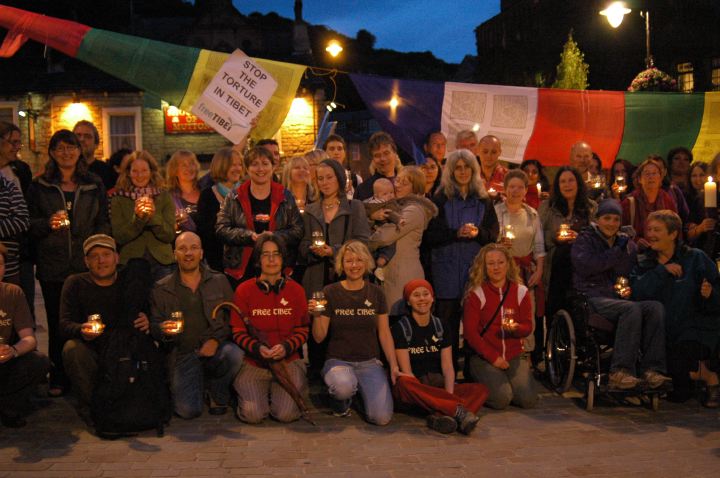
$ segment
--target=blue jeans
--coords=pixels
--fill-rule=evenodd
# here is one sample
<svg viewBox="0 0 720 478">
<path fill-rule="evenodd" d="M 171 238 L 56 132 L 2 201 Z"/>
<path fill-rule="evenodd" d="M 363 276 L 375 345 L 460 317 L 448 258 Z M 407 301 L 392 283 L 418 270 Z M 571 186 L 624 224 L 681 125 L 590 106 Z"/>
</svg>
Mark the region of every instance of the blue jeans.
<svg viewBox="0 0 720 478">
<path fill-rule="evenodd" d="M 664 305 L 656 301 L 644 301 L 634 302 L 626 300 L 597 297 L 587 299 L 590 305 L 595 312 L 615 324 L 615 338 L 610 371 L 624 369 L 633 375 L 637 375 L 637 365 L 639 360 L 640 371 L 652 370 L 662 373 L 666 372 L 665 329 L 664 323 L 665 317 Z"/>
<path fill-rule="evenodd" d="M 359 390 L 364 404 L 366 417 L 369 422 L 378 425 L 385 425 L 390 422 L 393 412 L 393 401 L 387 375 L 380 361 L 375 359 L 359 362 L 348 362 L 336 359 L 329 359 L 325 362 L 322 372 L 323 377 L 332 398 L 340 402 L 338 405 L 345 410 L 350 407 L 353 397 Z"/>
<path fill-rule="evenodd" d="M 205 377 L 207 376 L 209 393 L 214 402 L 219 405 L 228 405 L 230 398 L 230 387 L 243 362 L 244 352 L 234 343 L 225 341 L 221 343 L 213 357 L 209 358 L 200 358 L 195 353 L 177 354 L 172 368 L 171 385 L 175 413 L 181 417 L 188 419 L 200 416 L 203 410 L 203 394 L 205 387 Z"/>
</svg>

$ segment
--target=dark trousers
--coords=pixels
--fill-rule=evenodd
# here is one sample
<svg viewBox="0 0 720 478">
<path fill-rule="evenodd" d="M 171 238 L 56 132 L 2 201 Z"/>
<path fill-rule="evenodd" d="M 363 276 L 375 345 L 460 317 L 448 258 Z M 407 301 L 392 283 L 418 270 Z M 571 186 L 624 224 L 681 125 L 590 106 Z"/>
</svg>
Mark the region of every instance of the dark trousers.
<svg viewBox="0 0 720 478">
<path fill-rule="evenodd" d="M 458 360 L 460 356 L 459 340 L 460 336 L 459 331 L 463 313 L 460 299 L 437 299 L 435 305 L 435 313 L 440 319 L 444 319 L 450 328 L 449 333 L 449 338 L 451 339 L 453 355 L 453 364 L 456 371 L 458 370 Z"/>
<path fill-rule="evenodd" d="M 51 362 L 50 379 L 50 387 L 58 386 L 63 387 L 67 386 L 67 377 L 64 370 L 62 358 L 62 351 L 65 340 L 61 335 L 59 331 L 59 316 L 60 302 L 63 282 L 47 281 L 40 281 L 46 312 L 48 327 L 49 351 L 49 357 Z"/>
<path fill-rule="evenodd" d="M 488 395 L 488 390 L 486 386 L 478 383 L 456 384 L 453 395 L 442 388 L 424 384 L 414 377 L 399 376 L 393 388 L 393 397 L 398 401 L 410 405 L 417 406 L 431 413 L 439 413 L 452 417 L 456 415 L 458 404 L 474 413 L 477 413 L 484 403 Z"/>
<path fill-rule="evenodd" d="M 49 361 L 48 357 L 38 352 L 34 351 L 0 364 L 0 391 L 0 413 L 12 416 L 24 415 L 29 408 L 29 399 L 36 385 L 46 380 L 46 376 L 49 369 Z"/>
<path fill-rule="evenodd" d="M 64 366 L 80 408 L 89 409 L 91 399 L 96 380 L 96 376 L 98 367 L 98 355 L 94 348 L 82 339 L 71 339 L 65 342 L 62 352 Z"/>
<path fill-rule="evenodd" d="M 698 361 L 706 361 L 707 368 L 711 371 L 716 372 L 720 371 L 720 361 L 717 354 L 712 354 L 710 349 L 706 346 L 698 342 L 692 341 L 681 341 L 669 346 L 667 354 L 668 359 L 667 362 L 668 373 L 672 378 L 673 388 L 672 397 L 674 401 L 685 401 L 692 397 L 692 381 L 689 375 L 690 372 L 695 372 L 699 370 Z"/>
</svg>

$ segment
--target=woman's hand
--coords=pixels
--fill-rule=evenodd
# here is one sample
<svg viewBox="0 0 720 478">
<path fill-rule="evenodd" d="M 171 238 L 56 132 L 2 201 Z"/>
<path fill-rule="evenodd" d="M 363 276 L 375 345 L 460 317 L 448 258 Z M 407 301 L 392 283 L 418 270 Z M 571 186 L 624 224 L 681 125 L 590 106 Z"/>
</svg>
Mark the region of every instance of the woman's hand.
<svg viewBox="0 0 720 478">
<path fill-rule="evenodd" d="M 668 263 L 664 265 L 666 269 L 671 275 L 678 278 L 682 276 L 683 274 L 682 266 L 678 264 L 674 263 Z"/>
<path fill-rule="evenodd" d="M 261 345 L 259 349 L 260 356 L 264 359 L 267 360 L 273 360 L 273 352 L 267 346 L 263 345 Z"/>
<path fill-rule="evenodd" d="M 700 289 L 701 296 L 705 299 L 708 299 L 710 296 L 712 292 L 712 285 L 705 279 L 704 278 Z"/>
<path fill-rule="evenodd" d="M 322 257 L 332 257 L 334 253 L 333 249 L 329 245 L 325 244 L 321 246 L 317 246 L 313 245 L 310 247 L 311 252 L 316 255 Z"/>
<path fill-rule="evenodd" d="M 400 370 L 398 366 L 395 366 L 391 368 L 390 375 L 392 385 L 395 385 L 398 377 L 403 375 L 407 375 L 408 374 L 403 374 Z"/>
<path fill-rule="evenodd" d="M 374 220 L 375 221 L 385 221 L 387 220 L 390 213 L 390 209 L 384 208 L 380 209 L 379 209 L 374 212 L 370 214 L 370 219 Z"/>
<path fill-rule="evenodd" d="M 535 286 L 540 283 L 543 274 L 543 270 L 538 268 L 531 275 L 528 280 L 528 287 L 531 288 Z"/>
<path fill-rule="evenodd" d="M 141 197 L 137 199 L 136 198 L 134 211 L 135 215 L 141 219 L 146 220 L 153 216 L 155 213 L 155 205 L 154 201 L 150 198 L 146 197 Z"/>
<path fill-rule="evenodd" d="M 699 233 L 708 232 L 715 230 L 716 220 L 710 218 L 706 218 L 696 227 L 696 231 Z"/>
<path fill-rule="evenodd" d="M 506 237 L 501 237 L 501 238 L 499 242 L 500 244 L 509 249 L 512 248 L 513 240 Z"/>
<path fill-rule="evenodd" d="M 502 370 L 506 370 L 509 368 L 509 364 L 504 358 L 500 356 L 494 361 L 492 365 L 497 368 Z"/>
</svg>

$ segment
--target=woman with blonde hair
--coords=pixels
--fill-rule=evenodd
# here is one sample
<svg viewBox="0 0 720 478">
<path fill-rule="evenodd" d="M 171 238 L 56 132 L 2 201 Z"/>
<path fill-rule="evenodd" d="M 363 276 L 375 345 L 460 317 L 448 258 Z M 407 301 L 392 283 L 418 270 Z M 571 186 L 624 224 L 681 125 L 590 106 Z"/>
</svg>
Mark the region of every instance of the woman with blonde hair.
<svg viewBox="0 0 720 478">
<path fill-rule="evenodd" d="M 245 173 L 242 154 L 236 149 L 231 147 L 222 147 L 215 153 L 210 163 L 209 174 L 213 181 L 213 185 L 202 190 L 197 206 L 197 217 L 196 221 L 198 235 L 201 237 L 205 260 L 212 269 L 219 271 L 223 271 L 223 245 L 216 235 L 215 230 L 217 215 L 221 205 L 228 193 L 238 188 Z"/>
<path fill-rule="evenodd" d="M 447 160 L 440 187 L 433 200 L 439 212 L 437 217 L 430 221 L 424 237 L 424 243 L 431 251 L 431 275 L 436 297 L 436 314 L 442 319 L 448 321 L 451 330 L 449 332 L 453 342 L 453 355 L 456 368 L 459 351 L 459 334 L 460 318 L 462 313 L 461 304 L 470 264 L 483 245 L 494 242 L 498 235 L 498 222 L 495 210 L 480 177 L 479 165 L 475 156 L 470 150 L 460 149 L 450 154 Z"/>
<path fill-rule="evenodd" d="M 381 351 L 389 365 L 391 382 L 395 383 L 399 373 L 392 335 L 389 327 L 388 306 L 381 288 L 369 282 L 366 277 L 374 264 L 371 254 L 362 241 L 350 240 L 340 247 L 335 259 L 336 275 L 346 275 L 343 280 L 328 285 L 322 290 L 327 303 L 322 308 L 316 300 L 310 300 L 309 307 L 315 316 L 312 326 L 312 335 L 318 343 L 328 340 L 327 359 L 323 367 L 322 374 L 333 401 L 332 406 L 335 416 L 349 416 L 353 397 L 359 392 L 361 396 L 367 421 L 377 425 L 386 425 L 392 419 L 393 401 L 387 375 L 380 360 Z"/>
<path fill-rule="evenodd" d="M 474 353 L 470 358 L 469 371 L 473 380 L 485 384 L 490 391 L 486 403 L 490 408 L 503 409 L 512 403 L 523 408 L 534 408 L 538 398 L 536 386 L 527 360 L 522 358 L 522 340 L 532 332 L 532 307 L 528 289 L 522 283 L 519 270 L 508 248 L 500 244 L 488 244 L 480 250 L 471 267 L 466 295 L 464 301 L 463 319 L 464 337 Z"/>
<path fill-rule="evenodd" d="M 123 161 L 115 192 L 111 199 L 111 221 L 113 234 L 120 249 L 120 263 L 125 264 L 131 259 L 144 257 L 150 264 L 153 277 L 156 281 L 171 273 L 174 260 L 172 245 L 175 238 L 175 208 L 170 193 L 164 189 L 164 184 L 156 159 L 147 151 L 135 151 Z"/>
<path fill-rule="evenodd" d="M 284 165 L 281 177 L 281 182 L 293 195 L 297 206 L 301 213 L 303 213 L 307 205 L 317 200 L 317 191 L 313 184 L 310 165 L 305 156 L 294 156 L 286 161 Z"/>
<path fill-rule="evenodd" d="M 195 232 L 197 228 L 198 212 L 198 203 L 201 192 L 198 183 L 198 176 L 200 169 L 200 165 L 195 154 L 191 151 L 184 149 L 179 149 L 171 156 L 166 166 L 166 181 L 176 209 L 176 228 L 178 232 L 187 231 Z"/>
</svg>

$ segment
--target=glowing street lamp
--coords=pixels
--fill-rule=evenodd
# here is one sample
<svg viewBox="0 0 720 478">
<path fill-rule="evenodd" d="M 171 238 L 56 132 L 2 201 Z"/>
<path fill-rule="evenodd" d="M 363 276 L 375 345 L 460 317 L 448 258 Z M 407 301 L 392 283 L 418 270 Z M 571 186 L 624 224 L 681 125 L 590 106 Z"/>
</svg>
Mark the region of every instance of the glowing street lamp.
<svg viewBox="0 0 720 478">
<path fill-rule="evenodd" d="M 325 50 L 334 58 L 336 58 L 343 50 L 343 48 L 340 43 L 336 40 L 331 40 L 328 44 Z"/>
<path fill-rule="evenodd" d="M 601 11 L 599 13 L 607 18 L 608 21 L 613 28 L 617 28 L 622 22 L 625 15 L 631 13 L 631 9 L 627 8 L 624 2 L 618 1 L 611 3 L 608 7 Z"/>
<path fill-rule="evenodd" d="M 625 3 L 620 1 L 615 1 L 610 4 L 603 10 L 598 13 L 606 17 L 609 23 L 613 28 L 617 28 L 622 22 L 625 15 L 631 13 L 632 10 L 626 7 Z M 650 47 L 650 19 L 649 10 L 640 11 L 640 15 L 644 18 L 645 22 L 646 52 L 646 59 L 645 57 L 646 68 L 651 68 L 654 64 L 654 60 L 651 54 Z"/>
</svg>

